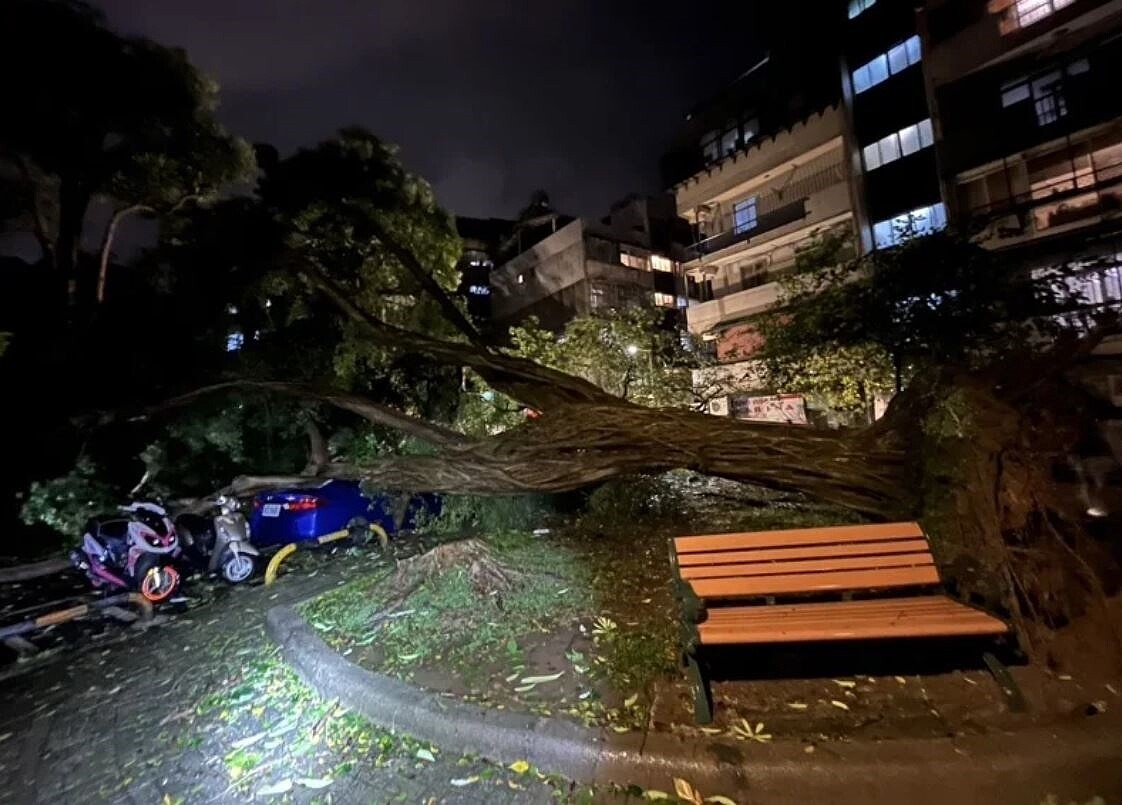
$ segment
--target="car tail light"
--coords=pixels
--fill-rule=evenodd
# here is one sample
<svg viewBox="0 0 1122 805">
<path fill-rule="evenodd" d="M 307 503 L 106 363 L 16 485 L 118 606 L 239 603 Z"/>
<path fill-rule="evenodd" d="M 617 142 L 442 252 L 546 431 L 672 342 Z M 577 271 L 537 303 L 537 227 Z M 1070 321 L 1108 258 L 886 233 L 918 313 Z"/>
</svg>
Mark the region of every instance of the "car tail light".
<svg viewBox="0 0 1122 805">
<path fill-rule="evenodd" d="M 309 511 L 318 508 L 320 504 L 320 499 L 313 496 L 304 496 L 285 503 L 283 508 L 287 511 L 296 512 Z"/>
</svg>

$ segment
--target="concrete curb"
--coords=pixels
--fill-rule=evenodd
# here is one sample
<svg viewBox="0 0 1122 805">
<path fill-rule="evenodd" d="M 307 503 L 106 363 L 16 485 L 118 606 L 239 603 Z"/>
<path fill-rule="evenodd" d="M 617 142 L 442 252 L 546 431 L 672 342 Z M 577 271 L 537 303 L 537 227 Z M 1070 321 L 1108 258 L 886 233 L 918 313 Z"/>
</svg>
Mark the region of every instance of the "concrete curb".
<svg viewBox="0 0 1122 805">
<path fill-rule="evenodd" d="M 326 698 L 334 698 L 379 725 L 430 742 L 451 753 L 479 755 L 503 764 L 523 759 L 542 770 L 585 783 L 612 783 L 673 791 L 673 777 L 685 778 L 706 795 L 751 796 L 753 801 L 866 802 L 873 798 L 914 803 L 945 803 L 951 795 L 961 802 L 1038 802 L 1049 792 L 1083 801 L 1097 795 L 1122 803 L 1122 732 L 1116 719 L 1103 716 L 1050 728 L 1034 727 L 1019 732 L 937 739 L 825 744 L 808 756 L 802 744 L 777 741 L 770 744 L 684 739 L 666 733 L 615 733 L 586 728 L 564 720 L 489 708 L 433 695 L 401 681 L 354 665 L 329 647 L 291 606 L 276 606 L 267 613 L 267 630 L 300 676 Z"/>
</svg>

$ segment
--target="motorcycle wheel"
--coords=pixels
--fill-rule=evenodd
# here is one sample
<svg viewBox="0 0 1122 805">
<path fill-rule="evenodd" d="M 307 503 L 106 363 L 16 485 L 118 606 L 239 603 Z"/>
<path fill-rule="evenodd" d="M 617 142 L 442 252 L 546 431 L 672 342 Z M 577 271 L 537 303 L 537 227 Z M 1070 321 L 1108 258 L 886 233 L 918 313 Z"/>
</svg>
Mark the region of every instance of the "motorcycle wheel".
<svg viewBox="0 0 1122 805">
<path fill-rule="evenodd" d="M 228 550 L 221 558 L 220 567 L 220 573 L 223 579 L 229 583 L 236 584 L 244 582 L 253 575 L 255 568 L 254 556 L 246 554 L 236 554 Z"/>
<path fill-rule="evenodd" d="M 134 576 L 137 582 L 140 593 L 144 598 L 153 603 L 161 603 L 173 596 L 178 589 L 181 580 L 179 572 L 169 564 L 163 564 L 155 556 L 143 556 L 137 560 L 134 570 Z"/>
</svg>

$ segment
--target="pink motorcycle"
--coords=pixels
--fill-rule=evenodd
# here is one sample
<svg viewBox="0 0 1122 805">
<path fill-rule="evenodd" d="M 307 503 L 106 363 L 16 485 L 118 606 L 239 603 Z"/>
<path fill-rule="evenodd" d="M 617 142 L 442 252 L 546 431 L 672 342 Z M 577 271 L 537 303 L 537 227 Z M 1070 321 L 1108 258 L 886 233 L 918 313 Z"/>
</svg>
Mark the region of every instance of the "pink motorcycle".
<svg viewBox="0 0 1122 805">
<path fill-rule="evenodd" d="M 87 524 L 80 551 L 71 551 L 71 562 L 85 573 L 95 587 L 106 586 L 138 591 L 148 600 L 154 603 L 164 602 L 173 596 L 179 587 L 181 578 L 175 563 L 181 552 L 174 524 L 162 507 L 150 502 L 137 502 L 120 508 L 121 514 L 93 518 Z"/>
</svg>

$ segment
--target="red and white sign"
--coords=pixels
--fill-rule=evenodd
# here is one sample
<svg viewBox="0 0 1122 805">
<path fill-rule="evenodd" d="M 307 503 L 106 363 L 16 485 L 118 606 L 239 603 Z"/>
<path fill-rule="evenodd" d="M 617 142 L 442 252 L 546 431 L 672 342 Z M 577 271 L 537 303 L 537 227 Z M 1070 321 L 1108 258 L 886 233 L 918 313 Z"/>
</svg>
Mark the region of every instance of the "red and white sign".
<svg viewBox="0 0 1122 805">
<path fill-rule="evenodd" d="M 739 419 L 797 424 L 808 424 L 804 399 L 802 395 L 791 394 L 736 398 L 733 402 L 733 415 Z"/>
</svg>

